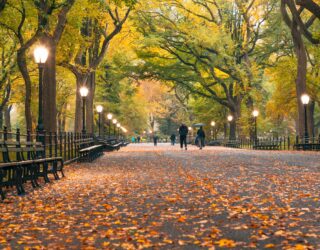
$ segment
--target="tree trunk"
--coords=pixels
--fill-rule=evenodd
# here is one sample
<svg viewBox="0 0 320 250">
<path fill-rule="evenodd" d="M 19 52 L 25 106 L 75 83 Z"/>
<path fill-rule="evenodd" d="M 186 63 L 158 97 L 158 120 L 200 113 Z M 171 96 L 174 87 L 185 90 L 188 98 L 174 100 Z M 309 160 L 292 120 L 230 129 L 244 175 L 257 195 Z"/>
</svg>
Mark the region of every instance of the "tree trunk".
<svg viewBox="0 0 320 250">
<path fill-rule="evenodd" d="M 314 137 L 316 136 L 315 131 L 315 124 L 314 117 L 315 105 L 315 101 L 311 100 L 309 106 L 307 114 L 308 124 L 308 132 L 310 137 Z"/>
<path fill-rule="evenodd" d="M 26 129 L 30 131 L 31 132 L 33 131 L 32 122 L 31 102 L 31 93 L 32 95 L 31 81 L 27 65 L 25 51 L 24 49 L 19 49 L 17 52 L 17 61 L 18 67 L 21 73 L 25 83 L 25 113 L 26 125 Z"/>
<path fill-rule="evenodd" d="M 87 82 L 87 86 L 89 90 L 89 93 L 86 99 L 86 122 L 87 132 L 90 133 L 94 133 L 94 105 L 95 87 L 95 72 L 91 72 L 89 76 Z"/>
<path fill-rule="evenodd" d="M 298 134 L 301 138 L 302 137 L 304 136 L 305 125 L 304 124 L 304 107 L 301 101 L 301 98 L 302 94 L 306 93 L 306 84 L 307 62 L 307 57 L 305 48 L 301 33 L 300 32 L 297 23 L 293 20 L 291 30 L 291 32 L 294 44 L 296 56 L 298 61 L 297 62 L 297 71 L 296 86 L 296 90 L 298 110 Z"/>
<path fill-rule="evenodd" d="M 5 126 L 6 126 L 9 131 L 11 131 L 12 128 L 11 123 L 11 116 L 10 114 L 12 109 L 12 105 L 7 106 L 6 104 L 4 111 Z"/>
<path fill-rule="evenodd" d="M 2 130 L 4 125 L 4 121 L 3 116 L 4 118 L 3 112 L 4 114 L 3 109 L 0 108 L 0 130 Z"/>
<path fill-rule="evenodd" d="M 236 124 L 236 120 L 233 120 L 233 121 L 229 123 L 229 140 L 236 140 L 236 128 L 237 128 Z"/>
<path fill-rule="evenodd" d="M 236 96 L 236 97 L 232 99 L 234 99 L 234 103 L 233 108 L 230 109 L 230 112 L 233 117 L 233 119 L 230 123 L 229 121 L 229 140 L 236 140 L 237 136 L 236 138 L 237 126 L 237 121 L 239 117 L 240 119 L 241 113 L 241 102 L 242 98 L 240 96 Z"/>
<path fill-rule="evenodd" d="M 45 65 L 43 81 L 43 119 L 44 129 L 48 132 L 57 132 L 57 119 L 56 96 L 56 46 L 54 40 L 50 36 L 46 36 L 42 38 L 42 43 L 46 46 L 49 51 L 48 59 Z"/>
</svg>

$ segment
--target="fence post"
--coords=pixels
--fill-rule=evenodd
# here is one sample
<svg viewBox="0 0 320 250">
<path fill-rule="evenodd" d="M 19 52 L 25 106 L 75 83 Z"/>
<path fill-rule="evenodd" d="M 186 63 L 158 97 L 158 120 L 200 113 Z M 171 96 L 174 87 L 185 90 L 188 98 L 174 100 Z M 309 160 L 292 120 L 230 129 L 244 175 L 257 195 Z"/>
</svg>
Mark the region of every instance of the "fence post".
<svg viewBox="0 0 320 250">
<path fill-rule="evenodd" d="M 62 131 L 59 131 L 59 143 L 60 153 L 60 157 L 63 157 L 63 136 L 62 138 L 63 134 L 62 136 Z"/>
<path fill-rule="evenodd" d="M 54 145 L 55 147 L 54 148 L 55 154 L 54 154 L 56 158 L 58 155 L 58 140 L 57 135 L 58 137 L 57 132 L 54 132 Z"/>
<path fill-rule="evenodd" d="M 20 130 L 18 127 L 16 130 L 16 141 L 18 144 L 17 143 L 16 148 L 19 148 L 20 146 Z M 16 157 L 17 161 L 21 161 L 23 160 L 21 154 L 18 152 L 16 152 Z"/>
<path fill-rule="evenodd" d="M 66 132 L 63 133 L 64 141 L 64 150 L 63 148 L 64 153 L 64 157 L 63 157 L 65 161 L 67 158 L 67 143 L 66 138 L 67 140 L 66 136 Z"/>
<path fill-rule="evenodd" d="M 3 131 L 4 137 L 4 141 L 7 141 L 8 139 L 8 133 L 7 128 L 5 125 Z"/>
<path fill-rule="evenodd" d="M 71 154 L 70 156 L 71 151 L 70 153 L 71 149 L 70 145 L 71 147 L 70 142 L 70 133 L 67 133 L 67 137 L 68 143 L 67 141 L 68 145 L 68 160 L 72 159 L 71 158 Z"/>
<path fill-rule="evenodd" d="M 73 145 L 74 141 L 74 133 L 71 132 L 71 158 L 74 159 L 74 143 Z"/>
<path fill-rule="evenodd" d="M 47 139 L 46 141 L 47 133 L 46 131 L 43 131 L 42 137 L 43 135 L 43 142 L 42 140 L 44 149 L 44 153 L 43 157 L 46 158 L 47 142 L 46 144 Z"/>
<path fill-rule="evenodd" d="M 27 139 L 26 137 L 28 143 L 29 141 L 30 144 L 26 146 L 28 147 L 32 147 L 31 142 L 32 142 L 31 139 L 31 135 L 30 130 L 27 130 Z M 28 151 L 27 154 L 27 159 L 30 160 L 31 158 L 31 152 Z"/>
<path fill-rule="evenodd" d="M 288 150 L 290 150 L 290 145 L 291 147 L 290 143 L 291 145 L 290 140 L 290 136 L 288 136 Z"/>
<path fill-rule="evenodd" d="M 49 157 L 52 157 L 52 132 L 49 132 Z"/>
</svg>

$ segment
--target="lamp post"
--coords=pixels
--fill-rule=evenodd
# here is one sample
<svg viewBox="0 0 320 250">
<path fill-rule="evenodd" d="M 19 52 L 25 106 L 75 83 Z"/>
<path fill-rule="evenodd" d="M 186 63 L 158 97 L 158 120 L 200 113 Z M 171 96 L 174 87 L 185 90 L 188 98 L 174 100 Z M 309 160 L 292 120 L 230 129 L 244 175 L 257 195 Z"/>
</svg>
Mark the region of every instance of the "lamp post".
<svg viewBox="0 0 320 250">
<path fill-rule="evenodd" d="M 112 120 L 114 128 L 113 135 L 115 138 L 116 134 L 116 129 L 117 119 L 113 119 L 113 122 Z"/>
<path fill-rule="evenodd" d="M 216 124 L 213 120 L 211 123 L 211 133 L 212 141 L 214 139 L 213 130 Z"/>
<path fill-rule="evenodd" d="M 232 138 L 231 137 L 231 123 L 233 120 L 233 116 L 231 115 L 230 114 L 227 118 L 227 119 L 229 123 L 229 140 L 234 139 Z"/>
<path fill-rule="evenodd" d="M 101 137 L 101 114 L 103 110 L 103 106 L 99 105 L 96 107 L 96 109 L 98 113 L 98 118 L 99 132 L 99 137 Z"/>
<path fill-rule="evenodd" d="M 111 121 L 113 116 L 110 112 L 107 116 L 108 122 L 109 131 L 108 132 L 108 137 L 110 140 L 111 134 Z"/>
<path fill-rule="evenodd" d="M 257 138 L 258 140 L 257 133 L 257 117 L 259 116 L 259 112 L 258 110 L 254 110 L 252 113 L 252 114 L 254 118 L 254 124 L 255 128 L 254 133 L 254 141 L 256 145 L 257 143 Z"/>
<path fill-rule="evenodd" d="M 120 130 L 121 124 L 120 123 L 116 123 L 118 124 L 116 125 L 118 129 L 118 136 L 117 136 L 119 140 L 120 136 Z"/>
<path fill-rule="evenodd" d="M 80 94 L 82 98 L 83 102 L 83 118 L 82 120 L 83 124 L 82 128 L 83 126 L 82 133 L 85 134 L 86 134 L 86 129 L 85 114 L 86 98 L 89 92 L 88 88 L 84 86 L 80 88 Z"/>
<path fill-rule="evenodd" d="M 193 134 L 192 136 L 193 132 L 193 131 L 192 127 L 188 127 L 189 135 L 189 143 L 191 144 L 192 138 Z"/>
<path fill-rule="evenodd" d="M 38 98 L 39 102 L 38 113 L 38 119 L 37 130 L 39 134 L 42 134 L 44 129 L 43 120 L 43 73 L 45 64 L 47 60 L 49 54 L 48 50 L 44 47 L 42 46 L 38 46 L 34 51 L 34 57 L 35 61 L 38 65 L 39 73 L 39 94 Z M 41 141 L 45 140 L 44 139 L 43 137 L 40 141 Z"/>
<path fill-rule="evenodd" d="M 305 94 L 304 93 L 301 97 L 302 104 L 304 105 L 304 113 L 305 125 L 305 129 L 304 133 L 305 143 L 308 143 L 309 141 L 308 127 L 307 120 L 307 107 L 309 103 L 310 99 L 309 95 Z"/>
</svg>

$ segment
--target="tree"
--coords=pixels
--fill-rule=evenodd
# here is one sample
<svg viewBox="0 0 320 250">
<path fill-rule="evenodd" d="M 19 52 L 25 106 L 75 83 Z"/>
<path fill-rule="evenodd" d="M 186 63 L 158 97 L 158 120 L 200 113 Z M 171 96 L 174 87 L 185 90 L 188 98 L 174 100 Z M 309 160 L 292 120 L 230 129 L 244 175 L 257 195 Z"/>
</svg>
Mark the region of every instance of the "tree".
<svg viewBox="0 0 320 250">
<path fill-rule="evenodd" d="M 153 6 L 146 10 L 139 12 L 139 19 L 140 23 L 139 30 L 145 37 L 144 47 L 141 47 L 142 52 L 138 52 L 139 56 L 146 61 L 143 76 L 149 75 L 151 77 L 174 83 L 181 86 L 193 94 L 214 100 L 221 105 L 227 108 L 236 119 L 231 123 L 231 138 L 235 139 L 236 122 L 241 115 L 241 107 L 243 100 L 248 105 L 249 109 L 253 110 L 253 101 L 250 92 L 254 85 L 259 82 L 258 76 L 259 66 L 255 63 L 258 60 L 256 50 L 259 41 L 266 35 L 265 30 L 261 28 L 276 4 L 263 1 L 253 1 L 246 3 L 238 1 L 223 3 L 219 1 L 184 1 L 176 0 L 171 2 L 172 6 L 161 3 L 157 7 Z"/>
<path fill-rule="evenodd" d="M 76 46 L 78 51 L 73 51 L 75 45 L 71 43 L 67 43 L 70 48 L 68 60 L 63 61 L 61 65 L 69 69 L 76 76 L 76 100 L 75 123 L 75 131 L 80 132 L 81 130 L 81 99 L 79 91 L 81 86 L 87 86 L 89 89 L 89 94 L 87 98 L 87 115 L 86 119 L 87 125 L 87 129 L 91 134 L 93 131 L 93 103 L 95 91 L 95 83 L 96 79 L 95 72 L 102 62 L 105 57 L 111 41 L 115 36 L 119 34 L 131 11 L 135 2 L 131 1 L 117 4 L 113 4 L 110 0 L 108 5 L 102 4 L 98 5 L 100 12 L 97 14 L 86 17 L 83 18 L 81 32 L 81 46 Z M 126 9 L 121 10 L 122 3 L 126 5 Z"/>
<path fill-rule="evenodd" d="M 307 56 L 305 43 L 303 40 L 303 35 L 307 38 L 314 43 L 318 43 L 317 39 L 314 39 L 312 35 L 307 29 L 314 23 L 315 17 L 311 16 L 305 25 L 302 20 L 301 16 L 303 9 L 302 7 L 298 12 L 294 0 L 281 0 L 281 11 L 284 20 L 288 27 L 290 28 L 295 50 L 295 53 L 298 61 L 297 64 L 296 92 L 298 112 L 298 133 L 300 137 L 303 137 L 305 129 L 304 118 L 304 107 L 300 99 L 302 95 L 307 92 L 306 80 L 307 74 Z M 309 114 L 309 124 L 312 124 L 313 117 L 313 113 L 311 116 Z M 312 125 L 310 129 L 313 132 L 313 125 Z M 288 12 L 289 10 L 291 14 L 291 18 Z"/>
</svg>

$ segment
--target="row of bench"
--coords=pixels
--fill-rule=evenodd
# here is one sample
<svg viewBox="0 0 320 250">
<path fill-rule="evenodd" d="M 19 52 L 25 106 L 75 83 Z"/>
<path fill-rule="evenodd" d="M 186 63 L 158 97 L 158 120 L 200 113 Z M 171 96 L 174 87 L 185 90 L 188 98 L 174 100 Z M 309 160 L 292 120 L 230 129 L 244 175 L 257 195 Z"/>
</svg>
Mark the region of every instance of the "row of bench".
<svg viewBox="0 0 320 250">
<path fill-rule="evenodd" d="M 48 175 L 51 173 L 56 180 L 64 176 L 63 168 L 64 166 L 64 162 L 63 158 L 58 156 L 58 152 L 56 150 L 54 156 L 48 157 L 47 158 L 45 148 L 41 142 L 17 141 L 5 140 L 0 142 L 0 150 L 2 158 L 2 163 L 0 163 L 0 196 L 3 200 L 5 197 L 4 188 L 15 187 L 19 195 L 25 193 L 24 184 L 27 182 L 31 182 L 33 189 L 40 186 L 38 182 L 39 178 L 43 178 L 46 183 L 50 182 Z M 74 160 L 81 162 L 87 161 L 90 162 L 103 155 L 103 151 L 108 151 L 119 150 L 121 146 L 125 146 L 128 144 L 123 141 L 119 142 L 115 140 L 96 140 L 92 138 L 86 138 L 75 141 L 77 147 L 78 155 Z"/>
<path fill-rule="evenodd" d="M 3 163 L 0 163 L 0 195 L 3 200 L 5 196 L 3 190 L 4 187 L 11 187 L 15 186 L 18 194 L 24 194 L 25 192 L 23 184 L 29 180 L 34 188 L 39 187 L 38 180 L 41 176 L 47 184 L 49 181 L 48 174 L 52 174 L 55 179 L 59 179 L 58 171 L 64 177 L 63 169 L 64 163 L 62 157 L 45 157 L 45 150 L 41 142 L 23 142 L 25 143 L 10 141 L 0 141 L 0 152 L 2 153 Z"/>
</svg>

